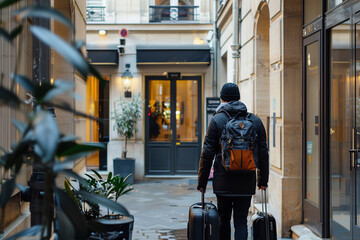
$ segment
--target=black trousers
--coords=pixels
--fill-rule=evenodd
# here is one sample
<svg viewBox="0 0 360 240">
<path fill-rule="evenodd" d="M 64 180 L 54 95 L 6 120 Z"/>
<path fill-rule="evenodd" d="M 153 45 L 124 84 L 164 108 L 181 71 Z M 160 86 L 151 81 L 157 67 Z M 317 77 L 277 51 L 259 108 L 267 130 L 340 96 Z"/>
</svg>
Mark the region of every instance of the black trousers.
<svg viewBox="0 0 360 240">
<path fill-rule="evenodd" d="M 218 210 L 220 221 L 220 240 L 231 240 L 231 228 L 230 223 L 232 212 L 233 211 L 234 222 L 235 234 L 235 240 L 247 240 L 248 234 L 247 221 L 248 211 L 250 206 L 251 200 L 251 196 L 236 197 L 232 197 L 224 196 L 217 195 L 217 200 Z"/>
</svg>

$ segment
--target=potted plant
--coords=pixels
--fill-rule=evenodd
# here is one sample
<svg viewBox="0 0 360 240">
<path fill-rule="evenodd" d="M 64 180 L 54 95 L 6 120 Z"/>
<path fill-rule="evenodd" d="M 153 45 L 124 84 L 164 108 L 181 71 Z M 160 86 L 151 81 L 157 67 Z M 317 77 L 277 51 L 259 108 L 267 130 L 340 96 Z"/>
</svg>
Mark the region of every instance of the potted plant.
<svg viewBox="0 0 360 240">
<path fill-rule="evenodd" d="M 127 153 L 128 149 L 127 147 L 129 139 L 133 137 L 138 130 L 137 125 L 137 120 L 141 118 L 142 108 L 142 104 L 141 95 L 139 94 L 128 100 L 121 98 L 115 101 L 114 106 L 113 118 L 115 121 L 113 126 L 113 130 L 115 130 L 119 136 L 124 136 L 124 145 L 121 158 L 116 158 L 113 160 L 114 166 L 114 174 L 119 174 L 123 176 L 131 175 L 128 182 L 133 183 L 134 181 L 134 177 L 135 159 L 131 158 L 127 158 Z"/>
<path fill-rule="evenodd" d="M 78 206 L 81 212 L 88 222 L 90 226 L 99 224 L 103 227 L 96 229 L 90 233 L 89 239 L 102 239 L 110 236 L 114 238 L 118 237 L 121 239 L 131 239 L 134 219 L 133 216 L 125 216 L 122 214 L 114 214 L 114 210 L 110 213 L 109 208 L 104 209 L 101 211 L 100 205 L 90 200 L 88 196 L 76 195 L 75 193 L 80 190 L 88 192 L 94 195 L 102 196 L 117 203 L 119 197 L 133 190 L 133 189 L 127 181 L 129 179 L 130 175 L 124 178 L 118 175 L 114 175 L 110 172 L 105 180 L 97 171 L 93 170 L 95 177 L 88 174 L 84 174 L 89 178 L 83 180 L 87 183 L 87 186 L 74 179 L 79 185 L 77 189 L 67 178 L 64 183 L 65 190 Z"/>
</svg>

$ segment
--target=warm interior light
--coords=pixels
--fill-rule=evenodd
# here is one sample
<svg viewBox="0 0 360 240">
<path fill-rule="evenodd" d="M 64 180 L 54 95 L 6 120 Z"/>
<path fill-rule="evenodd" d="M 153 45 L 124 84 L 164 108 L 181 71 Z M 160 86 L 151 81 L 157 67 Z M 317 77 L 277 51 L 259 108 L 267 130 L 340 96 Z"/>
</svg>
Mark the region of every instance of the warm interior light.
<svg viewBox="0 0 360 240">
<path fill-rule="evenodd" d="M 130 90 L 131 86 L 131 81 L 132 83 L 131 78 L 127 77 L 126 77 L 124 78 L 123 79 L 123 86 L 125 90 Z"/>
<path fill-rule="evenodd" d="M 107 31 L 105 30 L 99 30 L 98 32 L 99 36 L 106 36 L 107 35 Z"/>
<path fill-rule="evenodd" d="M 54 81 L 54 79 L 52 77 L 50 80 L 51 85 L 53 85 Z"/>
</svg>

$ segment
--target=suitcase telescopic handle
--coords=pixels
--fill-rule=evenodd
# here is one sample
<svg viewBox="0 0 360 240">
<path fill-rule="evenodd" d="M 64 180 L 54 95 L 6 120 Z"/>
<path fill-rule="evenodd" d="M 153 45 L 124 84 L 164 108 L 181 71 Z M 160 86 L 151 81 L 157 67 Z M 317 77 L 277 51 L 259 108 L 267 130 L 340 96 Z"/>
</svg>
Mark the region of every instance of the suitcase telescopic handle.
<svg viewBox="0 0 360 240">
<path fill-rule="evenodd" d="M 205 209 L 205 194 L 203 190 L 202 193 L 201 199 L 202 205 L 202 209 Z"/>
<path fill-rule="evenodd" d="M 267 206 L 266 199 L 267 201 L 266 188 L 265 190 L 261 190 L 262 202 L 262 211 L 263 213 L 265 208 L 265 212 L 267 215 Z M 265 194 L 265 198 L 264 200 L 264 196 Z"/>
</svg>

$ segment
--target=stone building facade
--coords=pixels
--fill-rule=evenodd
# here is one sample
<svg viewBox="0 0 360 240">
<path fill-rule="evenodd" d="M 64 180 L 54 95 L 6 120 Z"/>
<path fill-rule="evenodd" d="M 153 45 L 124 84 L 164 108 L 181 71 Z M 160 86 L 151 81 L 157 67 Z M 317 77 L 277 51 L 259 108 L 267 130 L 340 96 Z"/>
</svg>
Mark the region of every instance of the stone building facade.
<svg viewBox="0 0 360 240">
<path fill-rule="evenodd" d="M 267 130 L 269 148 L 270 164 L 269 190 L 269 211 L 276 217 L 278 233 L 282 236 L 290 236 L 290 226 L 301 223 L 302 219 L 301 146 L 302 127 L 301 116 L 302 99 L 301 92 L 301 61 L 302 57 L 301 40 L 302 12 L 302 2 L 298 0 L 283 1 L 279 0 L 261 1 L 253 1 L 247 0 L 239 1 L 237 13 L 233 10 L 234 1 L 219 1 L 216 24 L 219 29 L 219 60 L 220 69 L 219 78 L 224 82 L 232 82 L 236 81 L 240 88 L 241 99 L 247 106 L 249 112 L 253 112 L 261 118 Z M 236 60 L 236 53 L 231 45 L 238 45 L 239 53 L 239 60 Z M 236 70 L 237 78 L 228 77 Z M 239 41 L 235 42 L 234 34 L 238 34 Z M 235 68 L 233 62 L 238 61 L 239 67 Z M 258 193 L 255 203 L 261 200 Z M 238 27 L 234 26 L 239 21 Z"/>
<path fill-rule="evenodd" d="M 117 106 L 117 101 L 121 98 L 128 100 L 139 94 L 144 102 L 143 113 L 137 124 L 139 130 L 134 138 L 129 140 L 127 157 L 135 159 L 134 169 L 135 179 L 142 179 L 146 177 L 196 176 L 201 148 L 201 142 L 204 132 L 206 120 L 202 114 L 205 106 L 204 98 L 213 96 L 212 92 L 213 78 L 211 41 L 213 29 L 213 13 L 214 5 L 211 1 L 203 0 L 173 0 L 169 1 L 147 0 L 95 1 L 88 1 L 88 13 L 87 30 L 87 45 L 88 55 L 104 77 L 109 80 L 108 90 L 92 89 L 94 98 L 88 98 L 88 106 L 102 102 L 107 102 L 107 107 L 108 128 L 102 133 L 100 129 L 99 135 L 106 135 L 106 138 L 99 139 L 96 130 L 92 132 L 88 128 L 87 133 L 90 139 L 107 142 L 108 150 L 104 155 L 95 156 L 88 161 L 88 168 L 96 167 L 101 170 L 114 171 L 114 159 L 121 158 L 124 147 L 124 137 L 118 134 L 113 127 L 115 122 L 112 116 Z M 131 86 L 128 90 L 133 95 L 129 98 L 125 97 L 124 79 L 123 75 L 128 70 L 132 75 Z M 96 11 L 104 9 L 104 18 L 97 18 Z M 106 62 L 108 52 L 114 56 L 112 62 Z M 105 91 L 96 97 L 97 91 Z M 190 150 L 189 157 L 183 157 Z M 88 123 L 91 130 L 93 123 Z"/>
</svg>

